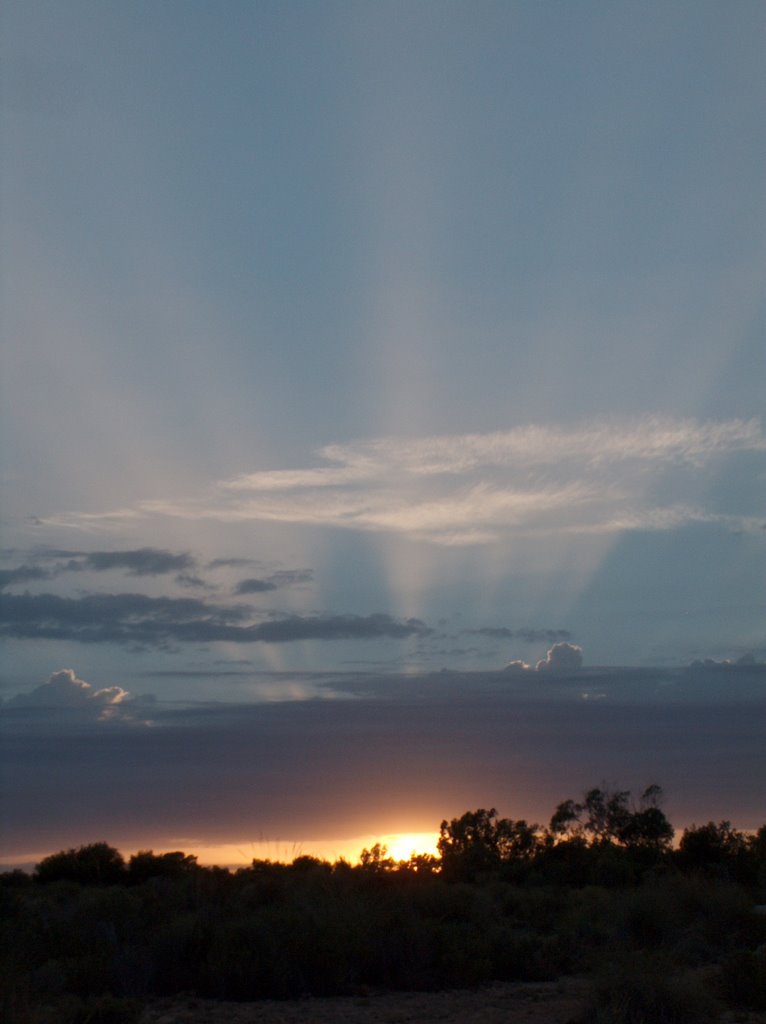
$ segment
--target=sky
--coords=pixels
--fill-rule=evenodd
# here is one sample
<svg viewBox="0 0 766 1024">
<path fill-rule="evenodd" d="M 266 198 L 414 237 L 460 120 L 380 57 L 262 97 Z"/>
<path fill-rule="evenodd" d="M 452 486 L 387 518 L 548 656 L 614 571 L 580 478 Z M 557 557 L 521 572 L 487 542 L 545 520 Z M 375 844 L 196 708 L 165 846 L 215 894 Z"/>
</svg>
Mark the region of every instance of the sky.
<svg viewBox="0 0 766 1024">
<path fill-rule="evenodd" d="M 7 0 L 0 28 L 1 617 L 0 863 L 28 862 L 63 847 L 104 839 L 126 848 L 183 849 L 244 861 L 256 850 L 347 851 L 362 838 L 432 835 L 442 818 L 492 804 L 507 816 L 545 822 L 558 802 L 602 782 L 637 792 L 658 781 L 675 825 L 723 817 L 746 829 L 766 821 L 766 502 L 766 67 L 766 10 L 761 2 L 407 0 L 112 3 Z"/>
</svg>

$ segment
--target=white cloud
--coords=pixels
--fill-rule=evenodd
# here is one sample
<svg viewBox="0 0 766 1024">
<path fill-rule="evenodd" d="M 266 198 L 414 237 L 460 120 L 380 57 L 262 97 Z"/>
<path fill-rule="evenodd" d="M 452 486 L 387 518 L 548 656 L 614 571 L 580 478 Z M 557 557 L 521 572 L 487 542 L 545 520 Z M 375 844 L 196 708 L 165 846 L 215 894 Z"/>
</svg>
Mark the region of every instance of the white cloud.
<svg viewBox="0 0 766 1024">
<path fill-rule="evenodd" d="M 649 417 L 595 422 L 569 428 L 533 425 L 502 432 L 407 439 L 389 437 L 353 444 L 324 446 L 317 454 L 328 465 L 242 474 L 217 484 L 207 497 L 144 501 L 129 514 L 230 522 L 266 521 L 316 525 L 400 535 L 439 544 L 475 545 L 495 542 L 513 534 L 547 533 L 604 534 L 634 530 L 670 530 L 694 522 L 712 522 L 734 529 L 752 529 L 761 522 L 754 517 L 732 516 L 700 505 L 688 482 L 708 463 L 743 451 L 764 452 L 766 447 L 758 419 L 703 422 L 686 419 Z M 51 517 L 47 522 L 92 527 L 98 514 Z M 662 483 L 666 497 L 660 502 L 653 497 Z"/>
<path fill-rule="evenodd" d="M 594 464 L 624 460 L 701 462 L 715 454 L 765 448 L 757 419 L 701 423 L 693 420 L 662 417 L 647 417 L 642 419 L 621 421 L 599 421 L 572 429 L 531 425 L 503 432 L 429 437 L 417 439 L 382 438 L 356 444 L 323 446 L 318 453 L 323 460 L 337 465 L 325 468 L 269 471 L 241 475 L 221 485 L 228 490 L 273 491 L 319 487 L 334 487 L 378 478 L 383 475 L 416 475 L 463 474 L 482 467 L 531 467 L 551 465 L 571 460 Z"/>
<path fill-rule="evenodd" d="M 514 676 L 520 676 L 535 672 L 542 673 L 565 674 L 579 670 L 583 663 L 583 653 L 581 647 L 567 642 L 560 642 L 553 645 L 548 651 L 545 658 L 538 661 L 533 670 L 532 666 L 521 660 L 514 660 L 505 666 L 504 673 Z"/>
</svg>

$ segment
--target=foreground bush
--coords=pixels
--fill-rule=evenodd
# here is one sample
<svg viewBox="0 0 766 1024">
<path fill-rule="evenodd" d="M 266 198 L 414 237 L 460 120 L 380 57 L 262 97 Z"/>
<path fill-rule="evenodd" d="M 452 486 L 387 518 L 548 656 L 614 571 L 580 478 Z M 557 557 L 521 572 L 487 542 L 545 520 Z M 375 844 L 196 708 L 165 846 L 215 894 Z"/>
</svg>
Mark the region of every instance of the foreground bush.
<svg viewBox="0 0 766 1024">
<path fill-rule="evenodd" d="M 642 954 L 637 956 L 623 957 L 598 974 L 594 986 L 592 1005 L 583 1018 L 581 1024 L 709 1024 L 717 1018 L 721 1008 L 702 981 L 689 972 L 680 972 L 672 962 L 655 955 Z"/>
<path fill-rule="evenodd" d="M 209 998 L 242 1000 L 352 994 L 370 988 L 423 990 L 476 986 L 495 981 L 551 980 L 565 973 L 588 972 L 598 979 L 588 1021 L 616 1024 L 686 1024 L 714 1018 L 713 991 L 729 1006 L 766 1009 L 766 919 L 752 913 L 753 903 L 766 901 L 766 830 L 748 837 L 725 822 L 686 829 L 677 852 L 668 847 L 673 830 L 659 810 L 660 789 L 649 786 L 636 808 L 626 792 L 589 791 L 581 801 L 560 804 L 547 830 L 482 809 L 441 824 L 440 858 L 421 856 L 396 864 L 380 844 L 363 852 L 359 866 L 299 856 L 291 865 L 260 861 L 236 872 L 199 866 L 192 855 L 140 851 L 126 865 L 120 852 L 102 842 L 45 857 L 32 879 L 16 871 L 0 876 L 0 1022 L 9 1024 L 131 1024 L 143 999 L 186 992 Z M 714 990 L 699 979 L 714 978 Z"/>
</svg>

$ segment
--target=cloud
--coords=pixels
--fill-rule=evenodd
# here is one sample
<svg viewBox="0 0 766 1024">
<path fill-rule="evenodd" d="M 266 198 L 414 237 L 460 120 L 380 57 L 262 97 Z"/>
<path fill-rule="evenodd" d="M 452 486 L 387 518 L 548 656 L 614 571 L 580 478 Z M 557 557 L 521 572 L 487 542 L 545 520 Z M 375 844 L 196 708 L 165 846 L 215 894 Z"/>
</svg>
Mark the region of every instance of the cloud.
<svg viewBox="0 0 766 1024">
<path fill-rule="evenodd" d="M 105 571 L 115 569 L 125 569 L 131 576 L 154 576 L 179 572 L 194 568 L 196 564 L 195 559 L 188 553 L 174 554 L 168 551 L 148 547 L 139 549 L 117 551 L 73 552 L 70 560 L 66 565 L 58 567 L 57 571 Z"/>
<path fill-rule="evenodd" d="M 276 587 L 294 585 L 313 582 L 313 570 L 309 569 L 298 569 L 294 570 L 280 570 L 273 573 L 268 577 L 269 581 L 275 583 Z"/>
<path fill-rule="evenodd" d="M 309 569 L 301 569 L 299 570 L 283 570 L 277 571 L 264 578 L 249 578 L 239 581 L 235 589 L 235 595 L 270 592 L 282 587 L 313 581 L 313 571 Z"/>
<path fill-rule="evenodd" d="M 699 492 L 692 479 L 704 465 L 744 452 L 764 453 L 766 446 L 758 420 L 700 421 L 647 416 L 639 419 L 616 418 L 569 426 L 530 425 L 503 432 L 404 439 L 387 437 L 360 443 L 324 446 L 316 455 L 325 465 L 240 474 L 217 484 L 206 498 L 144 501 L 131 514 L 238 522 L 268 521 L 329 526 L 360 531 L 392 533 L 443 545 L 489 544 L 513 535 L 564 533 L 589 535 L 641 530 L 672 530 L 690 523 L 715 523 L 734 530 L 760 529 L 762 517 L 724 514 L 718 509 L 688 499 Z M 48 524 L 90 526 L 98 513 L 74 514 L 49 517 Z M 653 495 L 662 491 L 666 497 L 659 503 Z"/>
<path fill-rule="evenodd" d="M 506 665 L 503 671 L 508 674 L 517 675 L 529 672 L 531 671 L 531 666 L 527 663 L 521 660 L 514 660 Z"/>
<path fill-rule="evenodd" d="M 112 709 L 124 701 L 129 697 L 129 693 L 117 685 L 96 690 L 87 682 L 77 677 L 73 669 L 62 669 L 52 674 L 48 681 L 27 694 L 22 694 L 10 699 L 7 703 L 9 707 L 20 707 L 95 711 L 99 717 L 103 717 L 107 709 Z"/>
<path fill-rule="evenodd" d="M 582 647 L 565 642 L 555 644 L 547 653 L 546 658 L 537 662 L 536 672 L 563 673 L 577 672 L 582 666 L 583 660 Z"/>
<path fill-rule="evenodd" d="M 46 579 L 50 577 L 50 573 L 38 566 L 22 565 L 11 569 L 0 569 L 0 589 L 4 589 L 17 583 Z"/>
<path fill-rule="evenodd" d="M 432 437 L 409 440 L 386 438 L 350 445 L 328 445 L 319 450 L 320 456 L 338 467 L 241 474 L 225 484 L 231 490 L 254 491 L 280 491 L 321 487 L 334 487 L 379 477 L 382 470 L 419 476 L 458 475 L 483 467 L 537 467 L 573 461 L 595 465 L 628 460 L 701 463 L 714 455 L 743 450 L 763 450 L 765 445 L 757 419 L 701 423 L 695 420 L 664 417 L 646 417 L 633 420 L 598 421 L 569 429 L 532 425 L 503 432 Z"/>
<path fill-rule="evenodd" d="M 96 834 L 128 849 L 185 835 L 246 842 L 261 837 L 293 840 L 424 829 L 473 807 L 494 805 L 510 816 L 544 821 L 558 802 L 608 778 L 634 790 L 657 778 L 668 794 L 668 813 L 677 827 L 694 820 L 729 818 L 745 829 L 762 824 L 766 763 L 763 757 L 764 686 L 726 668 L 702 695 L 691 683 L 680 694 L 667 684 L 687 671 L 610 669 L 598 676 L 605 700 L 583 700 L 579 690 L 550 673 L 437 673 L 424 676 L 377 675 L 340 684 L 362 700 L 321 700 L 311 680 L 301 680 L 290 701 L 225 704 L 158 704 L 150 711 L 153 727 L 108 729 L 96 713 L 98 703 L 84 697 L 92 724 L 67 730 L 68 715 L 54 709 L 34 716 L 31 706 L 2 710 L 5 731 L 0 749 L 0 793 L 7 839 L 6 851 L 63 848 Z M 741 694 L 735 702 L 724 699 L 733 686 Z M 62 689 L 79 685 L 64 679 Z M 134 707 L 127 699 L 115 707 Z"/>
<path fill-rule="evenodd" d="M 467 634 L 484 636 L 493 639 L 519 639 L 529 643 L 561 641 L 571 639 L 570 631 L 563 629 L 536 629 L 524 628 L 515 630 L 507 627 L 482 627 L 477 629 L 465 630 Z"/>
<path fill-rule="evenodd" d="M 257 560 L 247 558 L 235 557 L 229 558 L 220 558 L 214 559 L 208 562 L 206 567 L 209 569 L 226 568 L 241 568 L 253 566 L 261 567 L 263 563 Z"/>
<path fill-rule="evenodd" d="M 6 595 L 0 599 L 0 635 L 22 639 L 51 639 L 95 643 L 107 642 L 161 646 L 171 643 L 202 643 L 222 641 L 240 643 L 284 643 L 308 639 L 321 640 L 387 638 L 402 639 L 407 637 L 430 635 L 431 629 L 418 619 L 397 620 L 387 614 L 376 613 L 365 616 L 328 614 L 271 616 L 263 621 L 252 622 L 252 609 L 242 605 L 219 606 L 197 598 L 150 597 L 140 594 L 94 594 L 73 598 L 49 594 Z"/>
<path fill-rule="evenodd" d="M 23 565 L 10 569 L 0 570 L 0 589 L 19 583 L 52 578 L 68 572 L 101 572 L 116 569 L 126 570 L 128 575 L 142 577 L 178 573 L 177 579 L 184 585 L 206 586 L 204 582 L 186 571 L 196 567 L 196 561 L 190 553 L 175 553 L 165 550 L 146 547 L 141 549 L 90 552 L 56 549 L 37 548 L 28 554 L 36 564 Z M 46 567 L 40 566 L 41 561 Z"/>
<path fill-rule="evenodd" d="M 515 660 L 506 665 L 503 670 L 505 674 L 516 675 L 524 675 L 534 673 L 539 673 L 551 675 L 564 675 L 578 671 L 582 668 L 583 660 L 582 647 L 566 642 L 557 642 L 549 649 L 545 658 L 538 661 L 533 670 L 532 666 L 521 660 Z"/>
<path fill-rule="evenodd" d="M 708 670 L 715 671 L 720 669 L 725 670 L 742 670 L 747 671 L 756 670 L 766 670 L 766 666 L 763 662 L 759 662 L 756 658 L 754 652 L 748 652 L 736 659 L 724 659 L 719 661 L 714 659 L 708 658 L 701 660 L 696 660 L 692 661 L 689 667 L 692 670 Z"/>
<path fill-rule="evenodd" d="M 266 579 L 250 578 L 240 580 L 235 589 L 235 594 L 240 595 L 273 591 L 277 589 L 276 583 Z"/>
<path fill-rule="evenodd" d="M 256 639 L 264 642 L 279 643 L 307 639 L 333 640 L 346 639 L 368 639 L 384 637 L 402 639 L 413 636 L 428 636 L 433 631 L 417 618 L 397 620 L 386 614 L 377 613 L 366 616 L 348 615 L 316 616 L 291 616 L 262 623 L 251 628 Z"/>
<path fill-rule="evenodd" d="M 176 575 L 175 579 L 179 586 L 189 589 L 216 590 L 216 588 L 197 575 L 183 572 Z"/>
</svg>

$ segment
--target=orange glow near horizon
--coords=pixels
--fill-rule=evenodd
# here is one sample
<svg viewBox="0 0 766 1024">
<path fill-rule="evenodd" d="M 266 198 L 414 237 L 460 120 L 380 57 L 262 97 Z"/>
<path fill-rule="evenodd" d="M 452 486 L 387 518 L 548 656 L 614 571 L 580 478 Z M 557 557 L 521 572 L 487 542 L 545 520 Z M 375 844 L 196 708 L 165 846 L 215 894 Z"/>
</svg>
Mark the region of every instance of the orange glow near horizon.
<svg viewBox="0 0 766 1024">
<path fill-rule="evenodd" d="M 139 850 L 151 850 L 157 855 L 177 850 L 196 857 L 201 866 L 217 866 L 235 869 L 249 866 L 253 860 L 270 860 L 275 862 L 290 863 L 299 856 L 313 856 L 333 863 L 341 858 L 355 865 L 363 849 L 370 849 L 377 843 L 387 848 L 388 856 L 397 861 L 406 860 L 413 854 L 437 854 L 436 845 L 439 833 L 430 831 L 386 834 L 366 834 L 344 839 L 307 840 L 301 842 L 288 840 L 250 841 L 208 844 L 188 837 L 160 844 L 149 843 L 116 845 L 127 862 Z M 23 865 L 28 869 L 56 851 L 52 849 L 43 852 L 36 851 L 0 856 L 0 871 Z"/>
<path fill-rule="evenodd" d="M 176 847 L 167 846 L 153 851 L 157 853 L 166 852 L 173 848 L 196 855 L 201 865 L 216 865 L 234 868 L 248 866 L 255 859 L 289 863 L 299 856 L 312 856 L 332 862 L 342 858 L 353 864 L 358 862 L 361 851 L 378 843 L 387 848 L 389 856 L 396 860 L 406 860 L 414 853 L 436 854 L 437 832 L 411 832 L 413 833 L 369 834 L 334 840 L 307 840 L 302 842 L 283 840 L 212 844 L 204 844 L 197 842 L 179 842 Z"/>
</svg>

